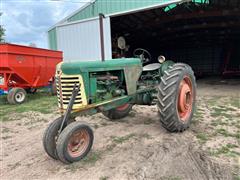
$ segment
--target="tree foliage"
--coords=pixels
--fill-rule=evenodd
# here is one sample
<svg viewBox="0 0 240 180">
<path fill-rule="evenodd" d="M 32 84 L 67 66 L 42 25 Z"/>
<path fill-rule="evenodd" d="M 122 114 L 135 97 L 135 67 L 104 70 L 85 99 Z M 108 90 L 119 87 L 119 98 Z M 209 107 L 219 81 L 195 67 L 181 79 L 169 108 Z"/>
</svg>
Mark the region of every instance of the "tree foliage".
<svg viewBox="0 0 240 180">
<path fill-rule="evenodd" d="M 5 30 L 1 24 L 0 26 L 0 42 L 4 42 L 4 40 Z M 3 13 L 0 13 L 0 20 L 2 17 L 1 18 L 2 14 Z M 2 20 L 1 21 L 2 23 Z"/>
</svg>

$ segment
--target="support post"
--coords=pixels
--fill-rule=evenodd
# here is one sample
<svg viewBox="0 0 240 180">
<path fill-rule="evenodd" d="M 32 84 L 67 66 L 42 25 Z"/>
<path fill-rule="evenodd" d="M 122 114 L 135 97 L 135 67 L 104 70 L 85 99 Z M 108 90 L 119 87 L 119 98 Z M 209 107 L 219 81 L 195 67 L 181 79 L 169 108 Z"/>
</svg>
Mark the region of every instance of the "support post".
<svg viewBox="0 0 240 180">
<path fill-rule="evenodd" d="M 99 18 L 100 32 L 100 36 L 101 50 L 101 60 L 104 61 L 105 61 L 105 53 L 104 40 L 104 36 L 103 21 L 104 17 L 105 18 L 104 14 L 99 13 L 101 14 L 99 14 Z"/>
</svg>

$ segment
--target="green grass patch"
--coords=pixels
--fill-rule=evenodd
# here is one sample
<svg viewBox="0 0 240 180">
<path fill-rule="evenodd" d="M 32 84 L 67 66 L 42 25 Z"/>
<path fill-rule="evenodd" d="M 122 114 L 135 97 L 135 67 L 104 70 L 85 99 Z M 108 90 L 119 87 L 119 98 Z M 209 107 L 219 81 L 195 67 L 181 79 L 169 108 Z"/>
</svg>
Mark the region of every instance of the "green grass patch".
<svg viewBox="0 0 240 180">
<path fill-rule="evenodd" d="M 117 144 L 121 144 L 127 141 L 136 136 L 137 135 L 133 133 L 122 137 L 120 137 L 112 136 L 112 138 L 113 142 Z"/>
<path fill-rule="evenodd" d="M 233 137 L 238 139 L 239 141 L 240 139 L 240 132 L 235 133 L 231 133 L 226 130 L 222 128 L 221 129 L 217 129 L 216 132 L 217 133 L 222 135 L 226 137 Z"/>
<path fill-rule="evenodd" d="M 101 177 L 100 176 L 99 180 L 106 180 L 110 178 L 106 176 L 105 176 Z"/>
<path fill-rule="evenodd" d="M 223 120 L 222 120 L 218 118 L 218 119 L 212 121 L 211 124 L 211 125 L 215 127 L 219 125 L 224 126 L 228 126 L 230 122 Z"/>
<path fill-rule="evenodd" d="M 233 98 L 233 97 L 229 99 L 231 105 L 235 107 L 240 108 L 240 102 L 239 98 Z"/>
<path fill-rule="evenodd" d="M 216 106 L 218 104 L 219 100 L 219 99 L 223 98 L 220 96 L 216 96 L 212 97 L 212 98 L 207 100 L 208 106 L 209 104 L 212 108 L 212 106 Z"/>
<path fill-rule="evenodd" d="M 206 143 L 209 139 L 208 135 L 205 133 L 199 133 L 196 135 L 197 139 L 200 139 L 198 140 L 202 143 Z"/>
<path fill-rule="evenodd" d="M 149 125 L 154 123 L 156 122 L 152 119 L 146 119 L 146 121 L 145 119 L 143 123 L 146 125 Z"/>
<path fill-rule="evenodd" d="M 194 118 L 200 120 L 198 119 L 203 119 L 204 117 L 204 112 L 198 108 L 197 109 L 194 114 Z"/>
<path fill-rule="evenodd" d="M 238 175 L 233 175 L 233 180 L 240 180 L 240 176 Z"/>
<path fill-rule="evenodd" d="M 224 117 L 228 119 L 231 119 L 232 117 L 232 115 L 230 114 L 225 113 L 227 112 L 227 110 L 217 107 L 212 107 L 212 111 L 214 112 L 211 112 L 211 116 L 214 117 Z"/>
<path fill-rule="evenodd" d="M 102 153 L 97 151 L 93 152 L 90 152 L 81 162 L 81 163 L 86 164 L 95 164 L 100 158 L 101 160 L 101 157 Z"/>
<path fill-rule="evenodd" d="M 81 168 L 82 168 L 86 165 L 94 165 L 97 161 L 101 159 L 102 152 L 98 151 L 91 151 L 88 155 L 78 162 L 66 165 L 65 169 L 71 171 L 71 172 L 75 172 Z"/>
<path fill-rule="evenodd" d="M 55 96 L 51 96 L 49 93 L 45 92 L 38 92 L 35 94 L 28 94 L 27 96 L 27 100 L 23 104 L 17 105 L 10 105 L 6 100 L 6 96 L 2 97 L 1 96 L 0 109 L 0 121 L 6 121 L 11 120 L 9 117 L 10 114 L 16 113 L 20 113 L 32 111 L 39 112 L 44 114 L 48 114 L 53 112 L 57 107 L 57 97 Z"/>
<path fill-rule="evenodd" d="M 239 146 L 232 144 L 227 144 L 226 146 L 222 146 L 222 147 L 217 149 L 213 151 L 210 151 L 210 155 L 214 156 L 218 156 L 222 154 L 226 155 L 227 156 L 234 157 L 238 157 L 240 154 L 240 153 L 239 153 L 235 151 L 231 149 L 233 149 Z"/>
<path fill-rule="evenodd" d="M 163 176 L 165 177 L 161 177 L 160 180 L 181 180 L 182 178 L 178 176 Z"/>
</svg>

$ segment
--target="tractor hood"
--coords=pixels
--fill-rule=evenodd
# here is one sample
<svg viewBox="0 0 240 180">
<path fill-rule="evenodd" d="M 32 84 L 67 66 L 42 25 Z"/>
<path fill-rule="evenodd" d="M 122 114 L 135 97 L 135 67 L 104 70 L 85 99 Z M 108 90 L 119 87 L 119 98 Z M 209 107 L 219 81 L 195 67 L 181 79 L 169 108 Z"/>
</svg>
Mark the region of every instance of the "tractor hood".
<svg viewBox="0 0 240 180">
<path fill-rule="evenodd" d="M 60 66 L 60 68 L 64 74 L 68 74 L 70 75 L 77 74 L 85 72 L 93 72 L 109 70 L 118 70 L 123 69 L 126 67 L 130 67 L 134 66 L 141 67 L 142 69 L 142 64 L 140 59 L 136 58 L 120 58 L 122 59 L 117 59 L 107 60 L 103 62 L 99 60 L 97 61 L 86 61 L 72 62 L 62 63 Z"/>
</svg>

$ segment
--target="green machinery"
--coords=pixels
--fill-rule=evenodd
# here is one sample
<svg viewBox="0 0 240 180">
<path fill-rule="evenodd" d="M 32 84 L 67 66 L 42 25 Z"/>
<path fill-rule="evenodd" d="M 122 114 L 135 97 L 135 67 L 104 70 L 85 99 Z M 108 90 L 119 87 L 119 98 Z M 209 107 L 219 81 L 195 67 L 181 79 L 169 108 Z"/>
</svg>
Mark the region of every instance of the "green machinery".
<svg viewBox="0 0 240 180">
<path fill-rule="evenodd" d="M 163 127 L 172 132 L 182 132 L 188 128 L 194 112 L 196 93 L 196 86 L 194 74 L 190 66 L 182 63 L 175 63 L 171 61 L 166 61 L 162 55 L 158 58 L 159 63 L 150 64 L 143 66 L 142 64 L 149 60 L 150 55 L 145 49 L 139 49 L 138 58 L 127 58 L 115 59 L 103 61 L 92 61 L 68 63 L 61 63 L 57 65 L 56 76 L 58 103 L 62 116 L 52 122 L 45 131 L 43 138 L 43 145 L 46 152 L 52 158 L 57 159 L 65 163 L 71 163 L 80 160 L 87 155 L 91 148 L 93 143 L 93 132 L 89 125 L 85 122 L 80 122 L 75 120 L 76 117 L 82 115 L 92 115 L 100 112 L 111 120 L 126 118 L 134 105 L 156 105 L 159 112 L 159 119 Z"/>
</svg>

